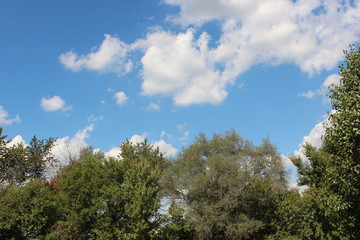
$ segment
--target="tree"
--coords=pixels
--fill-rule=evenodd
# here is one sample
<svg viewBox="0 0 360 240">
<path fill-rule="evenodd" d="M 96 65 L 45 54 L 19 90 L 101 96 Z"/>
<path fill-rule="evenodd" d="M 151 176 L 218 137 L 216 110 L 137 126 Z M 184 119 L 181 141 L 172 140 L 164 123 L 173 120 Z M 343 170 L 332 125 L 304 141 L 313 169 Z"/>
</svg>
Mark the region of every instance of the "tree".
<svg viewBox="0 0 360 240">
<path fill-rule="evenodd" d="M 61 216 L 61 212 L 56 200 L 57 195 L 50 187 L 47 182 L 39 179 L 35 179 L 25 185 L 21 186 L 14 184 L 8 185 L 0 190 L 0 239 L 16 239 L 20 240 L 25 239 L 45 239 L 46 235 L 50 233 L 52 229 L 51 229 Z"/>
<path fill-rule="evenodd" d="M 123 182 L 122 179 L 123 172 L 118 170 L 120 162 L 113 159 L 106 161 L 103 153 L 99 152 L 95 153 L 91 147 L 82 150 L 77 160 L 73 161 L 67 166 L 63 168 L 53 181 L 53 186 L 58 188 L 63 198 L 63 203 L 65 207 L 65 218 L 63 223 L 65 236 L 62 238 L 75 239 L 115 239 L 120 236 L 122 227 L 120 222 L 124 213 L 124 203 L 120 191 L 120 187 Z"/>
<path fill-rule="evenodd" d="M 257 147 L 242 138 L 234 130 L 221 135 L 214 134 L 212 139 L 207 139 L 203 133 L 198 136 L 193 144 L 183 150 L 173 164 L 169 174 L 168 186 L 170 194 L 185 206 L 187 216 L 194 231 L 197 239 L 249 239 L 253 238 L 260 239 L 274 230 L 269 226 L 277 206 L 277 198 L 286 188 L 286 173 L 283 168 L 280 156 L 268 139 L 264 140 L 262 145 Z"/>
<path fill-rule="evenodd" d="M 30 143 L 27 146 L 22 143 L 17 144 L 12 146 L 8 146 L 9 141 L 5 140 L 6 136 L 2 136 L 2 129 L 0 129 L 0 149 L 1 153 L 0 158 L 0 184 L 5 183 L 14 182 L 20 184 L 25 182 L 25 181 L 37 178 L 42 178 L 43 180 L 46 176 L 46 169 L 56 163 L 56 159 L 52 155 L 50 151 L 53 145 L 54 139 L 52 138 L 40 140 L 35 136 L 31 139 Z"/>
<path fill-rule="evenodd" d="M 161 206 L 160 201 L 160 181 L 165 162 L 163 155 L 159 150 L 159 148 L 153 149 L 153 146 L 149 145 L 147 141 L 140 143 L 134 144 L 129 141 L 125 141 L 121 146 L 121 162 L 123 163 L 124 175 L 124 183 L 121 191 L 126 202 L 124 209 L 125 213 L 124 217 L 125 233 L 124 239 L 132 239 L 143 240 L 155 238 L 159 230 L 160 218 L 158 210 Z"/>
<path fill-rule="evenodd" d="M 180 205 L 180 204 L 173 200 L 171 202 L 168 210 L 168 214 L 163 216 L 164 225 L 162 234 L 161 239 L 170 240 L 186 240 L 193 239 L 191 228 L 188 219 L 185 218 L 184 213 L 185 215 L 185 211 Z"/>
<path fill-rule="evenodd" d="M 306 163 L 299 158 L 293 158 L 293 162 L 297 167 L 300 175 L 299 183 L 308 186 L 309 188 L 304 197 L 307 199 L 305 219 L 306 225 L 303 232 L 304 238 L 319 239 L 356 239 L 360 234 L 360 118 L 360 53 L 359 46 L 350 46 L 350 50 L 344 52 L 346 59 L 344 64 L 340 65 L 340 84 L 330 86 L 330 91 L 329 96 L 333 110 L 329 115 L 329 124 L 325 126 L 326 130 L 323 139 L 323 144 L 321 148 L 317 149 L 309 145 L 305 145 L 305 155 L 310 162 Z"/>
<path fill-rule="evenodd" d="M 66 208 L 64 225 L 67 238 L 72 239 L 151 239 L 155 238 L 159 231 L 159 224 L 160 190 L 159 186 L 164 162 L 163 154 L 146 142 L 136 144 L 126 141 L 120 146 L 121 154 L 118 159 L 112 158 L 106 159 L 103 153 L 99 152 L 94 153 L 93 148 L 87 148 L 82 150 L 78 159 L 72 162 L 60 172 L 55 181 L 54 185 L 58 187 L 63 197 Z"/>
<path fill-rule="evenodd" d="M 345 63 L 340 66 L 340 84 L 332 87 L 329 96 L 333 107 L 333 111 L 329 116 L 329 120 L 330 124 L 326 127 L 326 132 L 323 139 L 324 151 L 330 155 L 330 165 L 328 169 L 328 179 L 331 183 L 329 187 L 332 192 L 337 195 L 344 204 L 345 212 L 344 217 L 344 230 L 350 237 L 358 237 L 360 233 L 360 136 L 360 43 L 357 47 L 351 46 L 349 51 L 345 51 L 346 58 Z"/>
</svg>

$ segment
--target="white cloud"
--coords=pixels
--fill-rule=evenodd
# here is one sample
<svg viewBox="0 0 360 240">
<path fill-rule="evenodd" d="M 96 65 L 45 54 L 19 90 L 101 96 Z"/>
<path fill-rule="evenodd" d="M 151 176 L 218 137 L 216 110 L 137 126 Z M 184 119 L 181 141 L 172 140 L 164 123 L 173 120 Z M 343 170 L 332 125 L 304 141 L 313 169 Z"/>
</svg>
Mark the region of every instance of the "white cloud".
<svg viewBox="0 0 360 240">
<path fill-rule="evenodd" d="M 158 104 L 154 103 L 150 103 L 148 107 L 147 108 L 148 110 L 152 110 L 159 111 L 160 110 L 160 106 Z"/>
<path fill-rule="evenodd" d="M 298 190 L 299 193 L 301 194 L 305 192 L 308 188 L 309 187 L 305 185 L 301 186 L 300 186 L 296 183 L 292 182 L 288 184 L 289 189 L 293 189 Z"/>
<path fill-rule="evenodd" d="M 184 134 L 185 135 L 177 140 L 183 141 L 187 140 L 190 134 L 190 132 L 189 131 L 185 131 Z"/>
<path fill-rule="evenodd" d="M 177 149 L 171 144 L 166 142 L 162 139 L 158 141 L 151 141 L 151 143 L 155 148 L 158 147 L 159 147 L 160 151 L 164 153 L 166 157 L 171 157 L 176 155 L 177 151 Z M 143 142 L 146 138 L 148 134 L 149 133 L 144 132 L 142 135 L 134 134 L 130 139 L 131 142 L 135 144 L 138 143 Z"/>
<path fill-rule="evenodd" d="M 283 163 L 284 163 L 285 167 L 289 168 L 290 167 L 294 166 L 292 162 L 289 157 L 286 156 L 282 154 L 280 156 Z"/>
<path fill-rule="evenodd" d="M 116 104 L 120 106 L 126 104 L 128 100 L 128 98 L 125 93 L 121 91 L 122 92 L 117 92 L 114 94 L 114 98 L 116 102 Z"/>
<path fill-rule="evenodd" d="M 316 95 L 317 95 L 318 92 L 317 91 L 309 90 L 308 92 L 302 93 L 297 96 L 299 96 L 304 97 L 310 99 L 314 97 Z"/>
<path fill-rule="evenodd" d="M 307 159 L 303 152 L 304 150 L 303 144 L 308 143 L 316 147 L 320 147 L 322 144 L 322 137 L 325 133 L 325 131 L 324 124 L 328 124 L 328 120 L 326 115 L 326 119 L 321 122 L 320 122 L 314 126 L 314 127 L 310 132 L 309 134 L 303 137 L 303 141 L 299 144 L 299 149 L 294 152 L 295 157 L 296 156 L 300 156 L 303 159 Z"/>
<path fill-rule="evenodd" d="M 159 147 L 160 151 L 164 153 L 165 153 L 165 157 L 172 157 L 176 155 L 177 151 L 177 150 L 172 144 L 168 143 L 161 139 L 161 140 L 158 141 L 153 143 L 154 147 Z"/>
<path fill-rule="evenodd" d="M 9 147 L 16 146 L 16 145 L 21 144 L 26 145 L 26 144 L 24 140 L 21 135 L 18 135 L 14 137 L 14 139 L 13 137 L 9 143 L 7 143 L 8 148 Z"/>
<path fill-rule="evenodd" d="M 86 142 L 86 140 L 89 136 L 89 132 L 92 132 L 94 128 L 94 123 L 91 123 L 91 124 L 85 127 L 84 129 L 80 130 L 71 138 L 68 136 L 62 138 L 58 138 L 55 142 L 53 148 L 52 146 L 51 152 L 60 162 L 61 165 L 65 165 L 69 163 L 70 160 L 76 159 L 79 155 L 81 149 L 88 146 Z"/>
<path fill-rule="evenodd" d="M 19 115 L 16 115 L 16 117 L 12 119 L 10 117 L 10 119 L 8 118 L 9 116 L 8 112 L 6 111 L 4 107 L 0 105 L 0 124 L 7 125 L 11 125 L 13 123 L 20 123 L 20 119 Z"/>
<path fill-rule="evenodd" d="M 308 92 L 299 94 L 299 96 L 305 97 L 310 99 L 317 95 L 322 95 L 325 103 L 327 98 L 326 94 L 328 93 L 329 88 L 332 84 L 337 85 L 340 83 L 340 76 L 337 74 L 332 74 L 326 78 L 320 88 L 316 90 L 309 90 Z"/>
<path fill-rule="evenodd" d="M 66 104 L 64 100 L 60 97 L 58 96 L 54 96 L 51 98 L 42 98 L 41 101 L 41 107 L 46 111 L 51 111 L 51 112 L 60 110 L 65 111 L 71 110 L 71 106 L 66 106 Z"/>
<path fill-rule="evenodd" d="M 148 134 L 148 133 L 145 132 L 141 135 L 136 134 L 132 136 L 129 140 L 131 142 L 134 144 L 135 144 L 139 143 L 144 142 L 145 139 Z"/>
<path fill-rule="evenodd" d="M 156 141 L 151 141 L 150 144 L 154 146 L 154 148 L 160 147 L 158 148 L 161 152 L 165 153 L 165 157 L 172 157 L 176 155 L 177 151 L 177 149 L 171 144 L 161 139 L 162 140 Z M 136 134 L 135 134 L 128 140 L 133 144 L 144 142 L 145 140 L 148 135 L 149 134 L 145 132 L 140 135 Z M 113 147 L 107 152 L 105 152 L 105 156 L 108 157 L 118 157 L 121 153 L 121 151 L 119 147 Z"/>
<path fill-rule="evenodd" d="M 300 66 L 303 71 L 313 74 L 325 69 L 332 69 L 343 57 L 342 50 L 347 48 L 349 44 L 358 40 L 360 32 L 360 5 L 358 0 L 352 4 L 348 1 L 320 0 L 302 0 L 298 1 L 280 0 L 247 0 L 243 1 L 195 0 L 190 1 L 174 0 L 164 0 L 165 3 L 179 6 L 181 10 L 178 16 L 172 16 L 171 19 L 186 26 L 190 24 L 200 25 L 208 21 L 217 20 L 222 23 L 222 36 L 217 47 L 214 51 L 214 60 L 223 62 L 225 66 L 224 76 L 231 78 L 243 72 L 253 65 L 260 63 L 280 64 L 286 61 Z"/>
<path fill-rule="evenodd" d="M 104 117 L 102 116 L 97 117 L 94 115 L 90 115 L 92 116 L 88 117 L 87 121 L 89 122 L 96 123 L 96 122 L 104 120 Z"/>
<path fill-rule="evenodd" d="M 185 106 L 192 104 L 199 104 L 203 103 L 218 104 L 222 102 L 227 95 L 226 89 L 226 83 L 222 81 L 219 71 L 216 70 L 208 52 L 208 44 L 209 36 L 205 33 L 201 34 L 199 38 L 195 39 L 193 29 L 188 29 L 185 33 L 174 34 L 163 31 L 157 31 L 148 35 L 146 41 L 142 41 L 142 46 L 145 50 L 145 53 L 141 60 L 143 67 L 142 75 L 143 79 L 142 88 L 142 94 L 150 96 L 159 95 L 168 96 L 172 96 L 176 105 Z"/>
<path fill-rule="evenodd" d="M 80 56 L 76 53 L 72 51 L 65 53 L 60 55 L 60 62 L 68 69 L 75 71 L 84 70 L 82 69 L 93 70 L 103 72 L 115 72 L 119 74 L 124 74 L 128 72 L 132 69 L 132 62 L 126 59 L 129 50 L 130 50 L 128 45 L 120 40 L 116 37 L 112 37 L 110 34 L 105 34 L 105 38 L 100 46 L 97 51 L 93 51 L 85 55 Z"/>
<path fill-rule="evenodd" d="M 186 124 L 177 124 L 177 126 L 176 126 L 178 130 L 183 130 L 186 126 Z"/>
<path fill-rule="evenodd" d="M 182 106 L 207 103 L 215 105 L 223 102 L 228 93 L 227 88 L 234 84 L 238 76 L 257 64 L 268 64 L 273 65 L 285 63 L 295 64 L 311 76 L 325 70 L 329 70 L 336 66 L 343 57 L 342 50 L 347 48 L 349 44 L 358 41 L 360 36 L 360 5 L 359 0 L 354 1 L 326 0 L 300 0 L 296 1 L 284 0 L 244 0 L 240 1 L 226 0 L 163 0 L 164 3 L 179 6 L 180 10 L 178 15 L 168 17 L 173 21 L 183 25 L 185 32 L 171 32 L 163 30 L 159 27 L 154 27 L 146 37 L 130 44 L 123 43 L 119 38 L 107 35 L 98 49 L 86 55 L 79 55 L 72 51 L 60 55 L 60 60 L 66 68 L 76 71 L 84 69 L 106 72 L 115 72 L 121 74 L 129 72 L 132 67 L 132 63 L 129 59 L 129 51 L 141 50 L 144 54 L 141 58 L 142 69 L 141 74 L 143 81 L 141 85 L 142 94 L 148 96 L 160 95 L 172 98 L 175 105 Z M 209 47 L 211 36 L 205 32 L 198 32 L 189 26 L 193 24 L 199 26 L 207 22 L 216 20 L 220 26 L 220 37 L 214 41 L 214 46 Z M 317 91 L 310 91 L 299 95 L 310 98 L 318 94 Z"/>
<path fill-rule="evenodd" d="M 107 152 L 105 152 L 105 157 L 109 157 L 118 158 L 120 156 L 121 152 L 120 148 L 118 147 L 113 147 Z"/>
</svg>

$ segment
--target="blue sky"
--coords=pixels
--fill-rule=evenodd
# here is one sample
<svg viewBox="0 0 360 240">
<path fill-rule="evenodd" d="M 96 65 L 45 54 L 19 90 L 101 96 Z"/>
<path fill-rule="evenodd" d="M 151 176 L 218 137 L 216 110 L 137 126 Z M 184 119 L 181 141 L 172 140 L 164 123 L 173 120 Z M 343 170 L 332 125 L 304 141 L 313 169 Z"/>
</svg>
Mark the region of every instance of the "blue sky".
<svg viewBox="0 0 360 240">
<path fill-rule="evenodd" d="M 320 137 L 323 132 L 322 123 L 331 107 L 326 97 L 326 86 L 338 82 L 338 66 L 343 59 L 342 50 L 360 40 L 360 1 L 311 0 L 290 1 L 286 0 L 251 1 L 189 0 L 60 1 L 13 1 L 0 1 L 0 75 L 1 83 L 0 106 L 0 125 L 14 142 L 28 142 L 35 133 L 39 138 L 58 137 L 55 154 L 74 151 L 81 146 L 91 145 L 110 154 L 116 154 L 115 148 L 127 138 L 135 142 L 145 138 L 172 156 L 191 143 L 200 132 L 207 134 L 220 133 L 233 129 L 245 138 L 259 144 L 262 138 L 269 137 L 284 156 L 300 153 L 300 145 L 305 140 L 319 146 Z"/>
</svg>

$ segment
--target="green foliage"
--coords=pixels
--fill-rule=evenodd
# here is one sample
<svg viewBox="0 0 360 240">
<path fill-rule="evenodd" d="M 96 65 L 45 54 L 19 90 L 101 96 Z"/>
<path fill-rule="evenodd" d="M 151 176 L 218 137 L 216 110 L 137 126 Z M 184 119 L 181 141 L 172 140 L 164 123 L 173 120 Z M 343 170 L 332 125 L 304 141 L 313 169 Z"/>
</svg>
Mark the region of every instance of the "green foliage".
<svg viewBox="0 0 360 240">
<path fill-rule="evenodd" d="M 5 140 L 6 136 L 1 136 L 2 130 L 0 128 L 0 152 L 1 150 L 0 159 L 0 184 L 8 183 L 13 182 L 20 184 L 30 179 L 39 178 L 44 179 L 47 168 L 51 166 L 57 162 L 50 153 L 51 148 L 53 145 L 54 139 L 51 138 L 43 140 L 37 139 L 35 135 L 31 140 L 28 147 L 21 143 L 10 147 L 6 144 L 10 141 Z"/>
<path fill-rule="evenodd" d="M 277 206 L 276 198 L 286 189 L 286 179 L 280 156 L 267 138 L 260 147 L 256 147 L 243 139 L 233 130 L 223 135 L 214 135 L 209 141 L 202 133 L 198 136 L 193 144 L 183 150 L 174 163 L 168 177 L 169 181 L 168 187 L 171 195 L 186 204 L 188 210 L 186 214 L 196 235 L 196 239 L 241 239 L 260 238 L 272 231 L 270 223 Z"/>
<path fill-rule="evenodd" d="M 64 225 L 66 238 L 73 239 L 152 239 L 158 234 L 159 216 L 158 210 L 160 206 L 159 185 L 164 161 L 162 153 L 145 142 L 134 145 L 127 140 L 120 147 L 121 151 L 120 160 L 112 158 L 106 160 L 102 152 L 94 153 L 92 148 L 83 149 L 78 159 L 62 170 L 57 178 L 56 183 L 63 197 L 66 208 Z"/>
<path fill-rule="evenodd" d="M 360 135 L 360 53 L 359 47 L 351 46 L 349 51 L 345 51 L 346 59 L 345 64 L 340 66 L 340 85 L 334 86 L 329 95 L 334 110 L 329 117 L 330 124 L 326 129 L 326 133 L 324 137 L 324 150 L 331 155 L 331 164 L 328 170 L 329 174 L 328 180 L 330 190 L 343 202 L 342 206 L 346 212 L 343 216 L 344 221 L 344 231 L 350 236 L 359 236 L 360 234 Z"/>
<path fill-rule="evenodd" d="M 283 239 L 293 240 L 300 239 L 300 233 L 301 229 L 302 229 L 300 225 L 303 219 L 304 205 L 304 200 L 298 191 L 293 189 L 284 193 L 281 197 L 277 199 L 278 201 L 278 206 L 275 212 L 275 216 L 271 222 L 271 226 L 275 229 L 275 233 L 268 236 L 266 239 L 278 239 L 276 240 Z"/>
<path fill-rule="evenodd" d="M 47 183 L 39 179 L 36 179 L 23 186 L 20 186 L 13 184 L 8 185 L 0 190 L 0 239 L 14 239 L 18 240 L 27 239 L 45 239 L 45 236 L 51 231 L 51 227 L 55 224 L 61 213 L 58 211 L 59 207 L 56 200 L 56 196 Z"/>
<path fill-rule="evenodd" d="M 125 172 L 124 177 L 124 183 L 121 190 L 124 199 L 126 203 L 124 209 L 125 213 L 124 220 L 126 234 L 124 239 L 153 239 L 157 234 L 159 223 L 159 217 L 158 210 L 160 207 L 160 195 L 159 197 L 160 187 L 159 185 L 165 160 L 164 161 L 163 154 L 157 149 L 153 149 L 146 141 L 135 145 L 128 141 L 126 141 L 121 146 L 121 155 L 123 166 Z"/>
<path fill-rule="evenodd" d="M 193 238 L 191 228 L 189 224 L 189 221 L 184 217 L 185 213 L 185 210 L 181 207 L 179 203 L 176 203 L 176 201 L 172 200 L 168 210 L 168 215 L 164 215 L 164 220 L 165 224 L 163 228 L 163 231 L 161 239 L 172 240 L 186 240 L 191 239 Z"/>
<path fill-rule="evenodd" d="M 94 154 L 92 148 L 82 149 L 79 160 L 73 162 L 62 170 L 56 184 L 60 190 L 63 197 L 63 201 L 66 208 L 66 221 L 63 223 L 67 230 L 67 234 L 69 238 L 82 239 L 96 239 L 96 235 L 108 234 L 109 231 L 113 230 L 111 224 L 121 217 L 122 211 L 121 211 L 123 203 L 117 200 L 120 198 L 119 191 L 121 182 L 112 181 L 112 178 L 116 179 L 116 175 L 111 174 L 111 169 L 106 166 L 107 164 L 102 153 L 98 153 Z M 112 210 L 121 210 L 115 214 Z M 113 222 L 111 218 L 116 219 Z"/>
<path fill-rule="evenodd" d="M 300 158 L 293 158 L 293 163 L 297 166 L 300 177 L 298 182 L 309 187 L 308 191 L 304 195 L 304 206 L 301 236 L 307 239 L 356 239 L 360 234 L 360 118 L 360 56 L 359 47 L 351 46 L 349 51 L 345 51 L 346 59 L 345 63 L 340 66 L 340 84 L 331 86 L 329 96 L 332 104 L 333 110 L 329 116 L 329 123 L 326 127 L 326 132 L 323 138 L 323 147 L 318 149 L 306 144 L 304 152 L 309 161 L 308 163 L 303 162 Z"/>
</svg>

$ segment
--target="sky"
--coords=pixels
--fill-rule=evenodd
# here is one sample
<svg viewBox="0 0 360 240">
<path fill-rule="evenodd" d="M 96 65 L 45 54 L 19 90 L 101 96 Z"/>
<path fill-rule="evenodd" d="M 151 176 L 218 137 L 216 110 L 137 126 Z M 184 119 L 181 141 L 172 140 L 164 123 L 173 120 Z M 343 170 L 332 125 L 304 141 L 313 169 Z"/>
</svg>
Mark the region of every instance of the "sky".
<svg viewBox="0 0 360 240">
<path fill-rule="evenodd" d="M 57 137 L 56 144 L 52 151 L 55 155 L 76 154 L 76 149 L 90 145 L 105 152 L 109 157 L 118 154 L 118 146 L 127 139 L 137 143 L 146 139 L 166 153 L 167 157 L 173 157 L 192 142 L 199 133 L 205 133 L 209 138 L 214 133 L 222 134 L 232 129 L 255 144 L 260 144 L 263 138 L 269 137 L 282 155 L 287 168 L 292 170 L 291 181 L 296 182 L 296 171 L 286 156 L 301 154 L 301 143 L 308 142 L 320 147 L 326 114 L 332 109 L 326 94 L 328 86 L 339 82 L 338 67 L 344 59 L 343 50 L 360 41 L 360 0 L 354 0 L 195 0 L 70 0 L 57 1 L 41 0 L 2 0 L 0 4 L 0 126 L 13 144 L 21 142 L 26 143 L 35 135 L 39 138 Z"/>
</svg>

